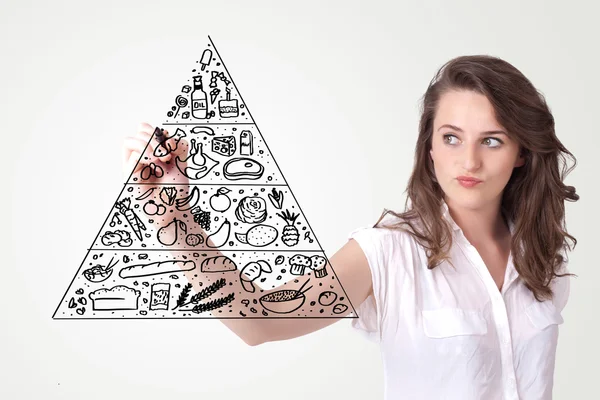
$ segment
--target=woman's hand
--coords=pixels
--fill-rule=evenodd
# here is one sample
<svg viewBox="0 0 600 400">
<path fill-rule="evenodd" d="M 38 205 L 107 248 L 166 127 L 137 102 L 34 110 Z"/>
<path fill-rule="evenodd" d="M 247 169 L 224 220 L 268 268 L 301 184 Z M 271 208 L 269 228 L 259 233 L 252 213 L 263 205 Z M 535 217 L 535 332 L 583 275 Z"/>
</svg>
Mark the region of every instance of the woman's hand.
<svg viewBox="0 0 600 400">
<path fill-rule="evenodd" d="M 141 123 L 134 134 L 125 138 L 122 151 L 123 171 L 126 180 L 131 174 L 139 176 L 140 171 L 153 163 L 158 168 L 162 169 L 162 176 L 158 177 L 154 174 L 150 174 L 149 178 L 144 180 L 139 180 L 138 183 L 159 184 L 188 184 L 190 180 L 178 170 L 176 160 L 177 156 L 181 156 L 179 160 L 184 160 L 188 150 L 188 143 L 182 138 L 177 145 L 177 149 L 162 157 L 158 157 L 154 156 L 154 151 L 160 144 L 155 138 L 151 140 L 155 128 L 147 123 Z M 172 138 L 166 141 L 164 145 L 175 147 L 175 140 Z M 149 142 L 149 147 L 145 154 L 148 158 L 144 157 L 140 158 Z M 166 129 L 163 134 L 168 135 L 169 133 Z M 184 164 L 180 161 L 179 166 Z"/>
</svg>

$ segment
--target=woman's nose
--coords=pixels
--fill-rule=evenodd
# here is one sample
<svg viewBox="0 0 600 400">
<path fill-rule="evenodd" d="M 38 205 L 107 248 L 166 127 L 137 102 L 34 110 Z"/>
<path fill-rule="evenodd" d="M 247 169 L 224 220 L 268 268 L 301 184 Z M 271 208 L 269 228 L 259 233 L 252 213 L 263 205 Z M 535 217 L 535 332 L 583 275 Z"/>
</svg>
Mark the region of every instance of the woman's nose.
<svg viewBox="0 0 600 400">
<path fill-rule="evenodd" d="M 469 146 L 464 146 L 464 150 L 462 156 L 462 162 L 464 170 L 472 170 L 476 169 L 480 167 L 481 161 L 482 156 L 481 156 L 479 147 L 476 145 Z"/>
</svg>

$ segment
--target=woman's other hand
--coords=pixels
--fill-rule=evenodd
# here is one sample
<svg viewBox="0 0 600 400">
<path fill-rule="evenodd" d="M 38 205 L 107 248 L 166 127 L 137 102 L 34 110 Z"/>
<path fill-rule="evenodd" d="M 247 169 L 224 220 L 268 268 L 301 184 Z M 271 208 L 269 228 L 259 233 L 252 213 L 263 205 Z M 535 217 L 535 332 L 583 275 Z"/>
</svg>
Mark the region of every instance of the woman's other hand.
<svg viewBox="0 0 600 400">
<path fill-rule="evenodd" d="M 137 131 L 132 135 L 128 136 L 124 139 L 122 151 L 123 171 L 125 179 L 128 179 L 131 174 L 138 175 L 145 167 L 156 166 L 148 177 L 148 179 L 139 179 L 139 183 L 187 184 L 189 182 L 188 178 L 181 174 L 177 167 L 176 158 L 181 155 L 180 160 L 184 160 L 187 153 L 188 145 L 184 138 L 180 139 L 175 150 L 161 157 L 154 156 L 155 150 L 160 144 L 156 137 L 152 138 L 155 128 L 147 123 L 143 122 L 138 127 Z M 170 147 L 175 148 L 175 139 L 171 138 L 164 143 L 166 148 Z M 144 157 L 141 157 L 147 144 L 149 146 Z M 166 129 L 164 135 L 170 134 Z M 153 173 L 157 170 L 162 173 Z M 179 166 L 184 164 L 180 161 Z"/>
</svg>

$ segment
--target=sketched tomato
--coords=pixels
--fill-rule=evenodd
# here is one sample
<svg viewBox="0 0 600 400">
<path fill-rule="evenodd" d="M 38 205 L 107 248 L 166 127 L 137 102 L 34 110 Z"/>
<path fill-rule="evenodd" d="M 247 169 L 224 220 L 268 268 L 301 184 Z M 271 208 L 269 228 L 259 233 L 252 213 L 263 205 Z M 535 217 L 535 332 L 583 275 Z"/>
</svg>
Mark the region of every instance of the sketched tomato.
<svg viewBox="0 0 600 400">
<path fill-rule="evenodd" d="M 159 209 L 158 205 L 152 200 L 150 200 L 144 204 L 143 208 L 144 212 L 148 215 L 155 215 L 158 213 Z"/>
</svg>

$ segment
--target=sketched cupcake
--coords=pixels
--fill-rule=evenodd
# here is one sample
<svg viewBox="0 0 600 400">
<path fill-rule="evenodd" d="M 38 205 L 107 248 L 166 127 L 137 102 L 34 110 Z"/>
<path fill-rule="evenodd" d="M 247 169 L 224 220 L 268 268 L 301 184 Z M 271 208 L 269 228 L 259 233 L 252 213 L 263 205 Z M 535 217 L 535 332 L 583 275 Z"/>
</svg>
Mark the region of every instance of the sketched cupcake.
<svg viewBox="0 0 600 400">
<path fill-rule="evenodd" d="M 311 264 L 310 268 L 314 271 L 314 274 L 316 278 L 321 278 L 327 276 L 327 272 L 326 265 L 327 261 L 326 258 L 318 255 L 313 255 L 315 256 L 310 257 Z"/>
<path fill-rule="evenodd" d="M 295 254 L 289 261 L 290 267 L 290 273 L 294 275 L 304 275 L 305 267 L 311 267 L 311 259 L 308 257 L 301 254 Z"/>
</svg>

